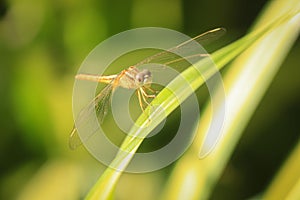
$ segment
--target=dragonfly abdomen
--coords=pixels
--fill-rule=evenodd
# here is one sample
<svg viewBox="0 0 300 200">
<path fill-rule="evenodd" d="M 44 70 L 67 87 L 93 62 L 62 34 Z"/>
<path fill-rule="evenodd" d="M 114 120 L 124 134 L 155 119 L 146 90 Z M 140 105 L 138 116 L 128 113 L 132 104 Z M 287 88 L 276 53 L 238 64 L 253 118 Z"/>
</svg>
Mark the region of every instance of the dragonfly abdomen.
<svg viewBox="0 0 300 200">
<path fill-rule="evenodd" d="M 91 81 L 104 83 L 108 84 L 117 77 L 117 75 L 113 75 L 103 76 L 88 74 L 79 74 L 74 77 L 77 79 L 82 80 L 86 80 Z"/>
</svg>

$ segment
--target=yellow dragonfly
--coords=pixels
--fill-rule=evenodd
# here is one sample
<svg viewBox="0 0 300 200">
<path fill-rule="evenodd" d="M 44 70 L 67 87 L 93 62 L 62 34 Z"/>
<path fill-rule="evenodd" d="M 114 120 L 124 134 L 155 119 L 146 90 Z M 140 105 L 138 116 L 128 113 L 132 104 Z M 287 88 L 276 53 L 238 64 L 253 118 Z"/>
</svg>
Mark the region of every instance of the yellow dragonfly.
<svg viewBox="0 0 300 200">
<path fill-rule="evenodd" d="M 157 92 L 152 89 L 151 90 L 152 76 L 151 72 L 147 69 L 139 69 L 138 66 L 149 63 L 161 63 L 164 65 L 168 65 L 176 63 L 188 58 L 206 57 L 210 54 L 191 54 L 183 58 L 174 57 L 174 53 L 178 52 L 182 50 L 189 52 L 190 44 L 195 41 L 201 44 L 218 38 L 227 31 L 223 28 L 217 28 L 201 34 L 174 47 L 167 50 L 155 54 L 128 68 L 123 70 L 119 74 L 107 75 L 79 74 L 75 76 L 75 79 L 98 82 L 108 84 L 87 106 L 82 109 L 77 117 L 69 138 L 69 145 L 71 149 L 76 149 L 81 143 L 75 124 L 80 126 L 80 123 L 84 123 L 84 119 L 91 114 L 94 109 L 101 124 L 108 112 L 109 106 L 110 108 L 111 98 L 113 93 L 117 87 L 122 87 L 128 89 L 132 89 L 136 90 L 141 109 L 144 113 L 145 106 L 150 104 L 148 100 L 155 98 Z"/>
</svg>

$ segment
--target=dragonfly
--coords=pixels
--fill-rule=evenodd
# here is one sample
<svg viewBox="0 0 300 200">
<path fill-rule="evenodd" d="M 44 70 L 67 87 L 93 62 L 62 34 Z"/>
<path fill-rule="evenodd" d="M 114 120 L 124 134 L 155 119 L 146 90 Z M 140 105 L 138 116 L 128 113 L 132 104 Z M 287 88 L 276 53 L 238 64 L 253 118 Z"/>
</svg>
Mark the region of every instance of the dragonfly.
<svg viewBox="0 0 300 200">
<path fill-rule="evenodd" d="M 200 53 L 193 54 L 193 50 L 191 44 L 195 41 L 201 44 L 214 40 L 223 35 L 227 31 L 223 28 L 217 28 L 203 33 L 180 44 L 167 50 L 160 52 L 148 57 L 137 63 L 123 70 L 117 74 L 109 75 L 81 74 L 76 74 L 75 79 L 95 82 L 107 84 L 94 98 L 90 103 L 79 112 L 69 138 L 69 145 L 70 149 L 75 149 L 82 144 L 82 142 L 77 132 L 77 129 L 75 125 L 79 125 L 84 122 L 84 118 L 90 115 L 95 111 L 101 124 L 108 113 L 111 102 L 112 95 L 116 88 L 121 87 L 127 89 L 132 89 L 136 91 L 140 107 L 143 113 L 145 111 L 145 107 L 150 105 L 149 100 L 156 97 L 157 91 L 151 88 L 152 78 L 152 73 L 147 69 L 139 69 L 138 67 L 144 64 L 153 63 L 159 63 L 166 65 L 175 64 L 187 58 L 199 58 L 209 56 L 209 54 L 198 54 Z M 183 58 L 173 55 L 183 50 L 189 54 L 191 54 Z"/>
</svg>

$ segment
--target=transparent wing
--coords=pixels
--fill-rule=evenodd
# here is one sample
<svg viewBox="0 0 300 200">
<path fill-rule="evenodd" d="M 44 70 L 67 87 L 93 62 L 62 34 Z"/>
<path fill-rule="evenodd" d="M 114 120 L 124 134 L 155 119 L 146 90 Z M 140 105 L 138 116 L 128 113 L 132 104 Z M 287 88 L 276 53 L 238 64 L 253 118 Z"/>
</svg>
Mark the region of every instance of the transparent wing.
<svg viewBox="0 0 300 200">
<path fill-rule="evenodd" d="M 185 55 L 185 58 L 191 56 L 191 57 L 195 58 L 199 58 L 204 57 L 210 55 L 208 54 L 204 54 L 198 53 L 198 49 L 194 48 L 198 46 L 193 45 L 195 41 L 201 44 L 202 45 L 209 43 L 214 40 L 218 39 L 220 37 L 225 34 L 226 30 L 223 28 L 218 28 L 211 30 L 201 34 L 176 46 L 165 51 L 160 52 L 149 57 L 148 57 L 135 65 L 136 67 L 143 64 L 152 63 L 157 63 L 166 64 L 178 62 L 183 60 L 184 58 L 179 58 L 177 54 L 182 53 L 182 51 Z"/>
<path fill-rule="evenodd" d="M 81 140 L 77 132 L 77 130 L 75 126 L 76 125 L 74 125 L 70 135 L 69 138 L 69 148 L 72 150 L 74 150 L 82 144 Z"/>
<path fill-rule="evenodd" d="M 94 101 L 95 103 L 95 108 L 97 116 L 101 124 L 102 122 L 103 124 L 104 119 L 107 114 L 110 107 L 112 95 L 113 89 L 113 84 L 109 84 L 104 88 L 98 96 L 96 96 Z"/>
<path fill-rule="evenodd" d="M 88 124 L 93 124 L 92 121 L 96 120 L 93 116 L 93 112 L 95 108 L 95 110 L 97 117 L 101 124 L 108 112 L 110 106 L 113 89 L 114 85 L 112 84 L 108 84 L 88 105 L 81 110 L 78 116 L 75 121 L 76 126 L 79 127 L 84 126 L 88 126 Z M 74 150 L 75 149 L 82 144 L 82 142 L 77 132 L 75 125 L 74 125 L 69 138 L 69 145 L 70 149 Z M 92 136 L 98 129 L 97 128 L 95 129 L 91 129 L 92 131 L 86 135 L 82 140 L 86 140 Z"/>
</svg>

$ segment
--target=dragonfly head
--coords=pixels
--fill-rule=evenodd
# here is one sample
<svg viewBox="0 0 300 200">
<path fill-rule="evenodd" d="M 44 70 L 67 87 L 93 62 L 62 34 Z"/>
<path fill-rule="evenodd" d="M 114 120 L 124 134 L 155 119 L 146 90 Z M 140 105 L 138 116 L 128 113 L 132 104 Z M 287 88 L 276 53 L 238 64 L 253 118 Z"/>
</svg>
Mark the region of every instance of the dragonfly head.
<svg viewBox="0 0 300 200">
<path fill-rule="evenodd" d="M 138 73 L 137 72 L 136 78 L 137 84 L 140 86 L 146 86 L 146 87 L 151 85 L 152 81 L 152 77 L 151 72 L 147 69 L 143 69 L 143 70 Z"/>
</svg>

